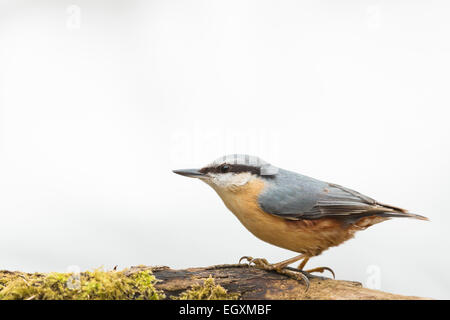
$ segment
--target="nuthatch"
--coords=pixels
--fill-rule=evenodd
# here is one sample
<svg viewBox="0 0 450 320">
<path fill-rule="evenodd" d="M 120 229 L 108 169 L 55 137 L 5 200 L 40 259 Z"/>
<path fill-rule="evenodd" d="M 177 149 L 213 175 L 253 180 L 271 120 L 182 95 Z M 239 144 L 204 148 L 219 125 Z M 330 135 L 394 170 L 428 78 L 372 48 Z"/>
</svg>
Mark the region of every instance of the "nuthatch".
<svg viewBox="0 0 450 320">
<path fill-rule="evenodd" d="M 189 177 L 198 178 L 212 187 L 222 199 L 226 206 L 253 235 L 262 240 L 271 244 L 299 253 L 296 257 L 271 265 L 264 259 L 242 258 L 264 269 L 281 271 L 294 262 L 302 260 L 298 268 L 301 272 L 309 259 L 320 254 L 329 247 L 336 246 L 353 237 L 356 232 L 393 217 L 405 217 L 428 220 L 426 217 L 410 213 L 403 209 L 378 202 L 371 198 L 339 185 L 322 181 L 276 167 L 254 156 L 234 154 L 222 157 L 200 169 L 174 170 L 175 173 Z M 325 266 L 304 272 L 322 272 L 326 270 L 333 271 Z M 308 283 L 303 274 L 302 278 Z"/>
</svg>

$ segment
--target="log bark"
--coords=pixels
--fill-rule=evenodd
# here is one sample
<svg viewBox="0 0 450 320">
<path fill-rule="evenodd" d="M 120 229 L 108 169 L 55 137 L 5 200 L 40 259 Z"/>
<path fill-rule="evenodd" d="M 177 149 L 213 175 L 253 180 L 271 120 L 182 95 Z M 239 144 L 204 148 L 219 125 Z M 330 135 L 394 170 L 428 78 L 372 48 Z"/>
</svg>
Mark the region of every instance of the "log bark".
<svg viewBox="0 0 450 320">
<path fill-rule="evenodd" d="M 399 295 L 371 289 L 364 288 L 361 283 L 353 281 L 335 280 L 325 277 L 308 275 L 310 286 L 307 292 L 304 283 L 273 271 L 267 271 L 245 265 L 218 265 L 214 266 L 176 270 L 167 267 L 146 267 L 142 266 L 130 268 L 128 272 L 132 273 L 142 270 L 150 269 L 159 281 L 155 287 L 165 293 L 167 299 L 180 294 L 196 284 L 201 285 L 209 276 L 213 277 L 216 283 L 224 288 L 230 293 L 238 293 L 243 300 L 258 300 L 281 299 L 304 300 L 318 299 L 323 300 L 410 300 L 428 299 L 419 297 Z"/>
</svg>

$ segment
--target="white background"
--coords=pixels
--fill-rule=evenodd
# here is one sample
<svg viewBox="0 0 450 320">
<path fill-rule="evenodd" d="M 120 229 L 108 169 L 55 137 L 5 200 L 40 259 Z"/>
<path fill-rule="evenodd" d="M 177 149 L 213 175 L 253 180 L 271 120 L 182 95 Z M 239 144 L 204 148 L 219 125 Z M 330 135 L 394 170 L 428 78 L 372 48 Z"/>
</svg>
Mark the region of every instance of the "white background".
<svg viewBox="0 0 450 320">
<path fill-rule="evenodd" d="M 399 219 L 383 223 L 357 234 L 356 238 L 311 260 L 308 266 L 331 266 L 339 279 L 354 280 L 389 292 L 438 298 L 450 298 L 449 253 L 450 193 L 450 133 L 449 124 L 450 48 L 450 9 L 447 1 L 120 1 L 28 1 L 0 1 L 0 269 L 31 271 L 65 271 L 73 264 L 84 270 L 118 265 L 119 269 L 139 264 L 166 265 L 176 268 L 236 262 L 243 254 L 266 258 L 273 263 L 291 257 L 295 254 L 260 241 L 250 234 L 226 208 L 216 194 L 204 183 L 172 174 L 171 169 L 203 166 L 221 155 L 235 152 L 254 154 L 278 166 L 358 190 L 374 198 L 428 216 L 432 222 Z"/>
</svg>

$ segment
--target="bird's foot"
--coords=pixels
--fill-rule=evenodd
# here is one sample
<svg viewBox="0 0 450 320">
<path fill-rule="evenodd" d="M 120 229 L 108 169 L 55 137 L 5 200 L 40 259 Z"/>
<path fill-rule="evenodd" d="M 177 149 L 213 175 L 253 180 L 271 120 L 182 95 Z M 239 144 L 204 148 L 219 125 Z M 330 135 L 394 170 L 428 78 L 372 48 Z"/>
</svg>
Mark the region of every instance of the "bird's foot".
<svg viewBox="0 0 450 320">
<path fill-rule="evenodd" d="M 240 265 L 243 260 L 247 260 L 249 265 L 253 265 L 262 269 L 269 271 L 275 270 L 275 266 L 274 265 L 269 263 L 266 259 L 262 258 L 255 258 L 248 256 L 244 256 L 239 259 L 239 263 Z"/>
<path fill-rule="evenodd" d="M 278 273 L 299 281 L 303 281 L 306 286 L 305 292 L 308 291 L 310 284 L 308 277 L 304 274 L 307 272 L 292 268 L 287 268 L 286 265 L 277 263 L 278 264 L 270 264 L 266 259 L 262 258 L 255 258 L 248 256 L 242 256 L 239 261 L 240 265 L 243 260 L 247 260 L 249 266 L 253 265 L 257 268 L 268 271 L 274 271 Z"/>
<path fill-rule="evenodd" d="M 316 272 L 322 273 L 326 271 L 328 271 L 333 275 L 333 279 L 335 279 L 335 274 L 333 270 L 331 268 L 327 267 L 319 267 L 315 268 L 307 270 L 300 270 L 307 273 L 311 273 Z"/>
</svg>

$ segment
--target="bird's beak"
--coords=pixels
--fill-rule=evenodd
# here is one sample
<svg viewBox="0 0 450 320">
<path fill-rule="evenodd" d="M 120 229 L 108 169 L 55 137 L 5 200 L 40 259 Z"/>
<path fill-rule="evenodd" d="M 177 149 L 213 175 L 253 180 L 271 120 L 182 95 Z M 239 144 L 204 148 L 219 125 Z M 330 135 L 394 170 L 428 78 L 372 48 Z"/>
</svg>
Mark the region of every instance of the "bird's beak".
<svg viewBox="0 0 450 320">
<path fill-rule="evenodd" d="M 183 169 L 179 170 L 173 170 L 174 173 L 185 176 L 194 178 L 198 178 L 205 177 L 205 174 L 201 173 L 198 169 Z"/>
</svg>

